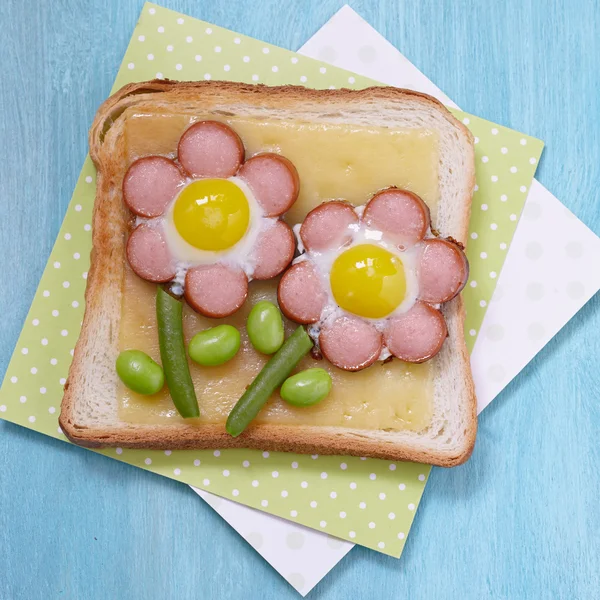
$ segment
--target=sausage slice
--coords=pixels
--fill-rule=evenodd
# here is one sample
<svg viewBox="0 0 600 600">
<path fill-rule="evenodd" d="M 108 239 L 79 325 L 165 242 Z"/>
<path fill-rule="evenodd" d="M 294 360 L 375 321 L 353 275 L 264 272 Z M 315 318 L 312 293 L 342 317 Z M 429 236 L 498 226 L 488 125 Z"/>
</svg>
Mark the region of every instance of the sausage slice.
<svg viewBox="0 0 600 600">
<path fill-rule="evenodd" d="M 254 156 L 243 164 L 238 174 L 247 183 L 259 203 L 265 212 L 265 216 L 270 217 L 280 216 L 289 209 L 296 200 L 299 193 L 299 179 L 297 171 L 293 164 L 285 157 L 272 153 L 265 153 Z"/>
<path fill-rule="evenodd" d="M 253 274 L 254 278 L 260 280 L 270 279 L 276 276 L 280 273 L 289 265 L 293 258 L 295 249 L 295 240 L 293 232 L 289 226 L 282 221 L 278 220 L 270 227 L 263 231 L 257 241 L 254 251 L 254 257 L 256 265 Z"/>
<path fill-rule="evenodd" d="M 209 177 L 214 178 L 227 178 L 236 174 L 244 158 L 244 147 L 242 141 L 236 132 L 227 125 L 216 121 L 202 121 L 192 125 L 181 136 L 178 147 L 178 159 L 182 166 L 191 176 L 201 178 Z"/>
<path fill-rule="evenodd" d="M 211 265 L 205 265 L 192 268 L 186 273 L 184 295 L 189 305 L 198 312 L 208 317 L 219 318 L 231 315 L 241 307 L 246 299 L 248 291 L 248 281 L 246 275 L 242 269 L 218 263 Z"/>
<path fill-rule="evenodd" d="M 334 365 L 341 369 L 349 371 L 356 371 L 364 369 L 374 363 L 380 355 L 382 348 L 382 334 L 370 323 L 360 318 L 349 316 L 341 316 L 329 325 L 324 326 L 319 337 L 319 343 L 322 354 Z"/>
<path fill-rule="evenodd" d="M 353 232 L 348 228 L 358 222 L 358 217 L 353 208 L 349 203 L 337 200 L 324 203 L 311 210 L 306 217 L 300 229 L 300 239 L 307 250 L 320 252 L 326 250 L 339 248 L 351 241 Z"/>
<path fill-rule="evenodd" d="M 389 319 L 384 334 L 385 343 L 390 352 L 398 358 L 407 362 L 418 363 L 428 360 L 437 354 L 441 348 L 447 336 L 447 329 L 444 317 L 440 311 L 423 302 L 417 302 L 410 310 L 403 314 Z"/>
<path fill-rule="evenodd" d="M 430 224 L 429 208 L 421 198 L 411 192 L 394 188 L 389 188 L 374 195 L 365 208 L 363 219 L 368 227 L 382 231 L 395 240 L 399 248 L 403 250 L 413 246 L 424 238 Z"/>
<path fill-rule="evenodd" d="M 294 265 L 283 275 L 278 288 L 278 303 L 285 316 L 294 321 L 305 324 L 318 322 L 327 300 L 327 296 L 315 267 L 308 260 Z"/>
<path fill-rule="evenodd" d="M 175 197 L 180 189 L 185 184 L 185 179 L 178 166 L 170 159 L 160 156 L 148 156 L 136 160 L 129 168 L 123 180 L 123 198 L 125 203 L 132 212 L 137 215 L 150 218 L 159 216 L 164 212 L 167 206 Z"/>
<path fill-rule="evenodd" d="M 140 224 L 130 235 L 126 249 L 127 258 L 132 269 L 139 277 L 152 282 L 160 283 L 169 281 L 175 277 L 176 273 L 175 262 L 167 246 L 162 230 L 158 227 L 152 227 L 147 224 Z"/>
<path fill-rule="evenodd" d="M 469 272 L 468 262 L 464 253 L 458 245 L 451 241 L 438 238 L 425 240 L 421 256 L 419 268 L 419 298 L 431 304 L 444 303 L 455 297 L 464 287 L 467 281 Z"/>
</svg>

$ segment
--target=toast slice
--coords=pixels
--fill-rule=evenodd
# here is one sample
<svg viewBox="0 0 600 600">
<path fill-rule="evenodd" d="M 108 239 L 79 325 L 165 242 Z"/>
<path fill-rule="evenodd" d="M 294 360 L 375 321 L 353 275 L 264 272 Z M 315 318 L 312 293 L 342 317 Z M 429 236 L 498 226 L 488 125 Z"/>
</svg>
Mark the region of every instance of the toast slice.
<svg viewBox="0 0 600 600">
<path fill-rule="evenodd" d="M 442 306 L 450 337 L 432 362 L 433 392 L 430 423 L 422 430 L 365 429 L 309 424 L 258 423 L 236 439 L 228 435 L 223 423 L 186 422 L 182 420 L 147 424 L 124 420 L 120 414 L 115 360 L 118 354 L 126 265 L 125 246 L 132 219 L 123 204 L 121 186 L 126 169 L 125 124 L 128 116 L 137 111 L 159 114 L 196 113 L 300 120 L 325 124 L 333 122 L 403 130 L 420 127 L 438 132 L 438 206 L 431 226 L 441 235 L 466 244 L 472 194 L 475 182 L 473 135 L 435 99 L 415 92 L 388 87 L 375 87 L 359 91 L 343 90 L 313 90 L 300 87 L 271 87 L 223 82 L 178 82 L 157 80 L 127 85 L 104 102 L 97 114 L 89 134 L 90 152 L 98 172 L 93 221 L 93 248 L 86 292 L 86 310 L 65 389 L 59 425 L 72 442 L 89 447 L 118 446 L 134 448 L 206 449 L 241 447 L 277 451 L 365 456 L 393 460 L 406 460 L 450 467 L 466 461 L 473 450 L 477 427 L 476 400 L 464 335 L 464 306 L 460 296 Z M 198 397 L 202 408 L 201 389 Z"/>
</svg>

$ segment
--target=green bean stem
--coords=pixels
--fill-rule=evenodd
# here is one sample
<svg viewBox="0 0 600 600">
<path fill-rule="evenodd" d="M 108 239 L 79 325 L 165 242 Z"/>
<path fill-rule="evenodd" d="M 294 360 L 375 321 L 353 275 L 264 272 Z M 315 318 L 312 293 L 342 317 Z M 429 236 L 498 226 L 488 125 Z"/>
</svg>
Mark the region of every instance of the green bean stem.
<svg viewBox="0 0 600 600">
<path fill-rule="evenodd" d="M 183 418 L 199 417 L 199 406 L 190 373 L 184 345 L 182 311 L 182 302 L 173 297 L 159 285 L 156 298 L 156 305 L 159 343 L 161 359 L 167 383 L 174 405 Z"/>
<path fill-rule="evenodd" d="M 231 411 L 227 420 L 226 427 L 227 432 L 234 437 L 239 436 L 256 416 L 275 390 L 283 383 L 300 360 L 304 356 L 312 349 L 313 343 L 303 326 L 299 326 L 264 366 Z"/>
</svg>

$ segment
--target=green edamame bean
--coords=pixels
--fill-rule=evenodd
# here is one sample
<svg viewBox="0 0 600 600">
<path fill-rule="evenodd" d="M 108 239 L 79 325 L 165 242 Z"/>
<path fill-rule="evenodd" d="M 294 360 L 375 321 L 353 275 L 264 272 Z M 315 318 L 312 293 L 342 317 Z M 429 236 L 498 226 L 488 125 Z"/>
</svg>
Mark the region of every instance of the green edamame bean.
<svg viewBox="0 0 600 600">
<path fill-rule="evenodd" d="M 268 301 L 260 301 L 251 309 L 247 322 L 247 330 L 250 341 L 255 349 L 260 352 L 266 354 L 273 354 L 282 346 L 284 339 L 284 327 L 282 317 L 278 307 Z"/>
<path fill-rule="evenodd" d="M 281 388 L 280 393 L 281 397 L 288 403 L 298 407 L 311 406 L 323 400 L 329 393 L 331 389 L 332 383 L 331 377 L 327 371 L 321 368 L 311 368 L 300 372 L 286 379 Z"/>
<path fill-rule="evenodd" d="M 197 363 L 204 366 L 215 366 L 223 364 L 233 358 L 239 350 L 241 341 L 239 331 L 231 325 L 224 324 L 200 332 L 195 335 L 189 343 L 188 350 L 190 357 Z"/>
<path fill-rule="evenodd" d="M 136 350 L 125 350 L 119 354 L 116 363 L 116 370 L 119 377 L 126 387 L 140 394 L 147 395 L 151 395 L 160 391 L 164 384 L 164 373 L 162 367 L 155 362 L 152 358 L 142 351 Z"/>
</svg>

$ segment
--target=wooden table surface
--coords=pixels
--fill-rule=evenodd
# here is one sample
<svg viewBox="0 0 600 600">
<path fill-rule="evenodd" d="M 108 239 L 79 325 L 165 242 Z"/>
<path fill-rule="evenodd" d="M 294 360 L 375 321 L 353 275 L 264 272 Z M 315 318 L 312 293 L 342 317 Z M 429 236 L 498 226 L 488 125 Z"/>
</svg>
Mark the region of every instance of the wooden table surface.
<svg viewBox="0 0 600 600">
<path fill-rule="evenodd" d="M 452 470 L 434 470 L 403 557 L 400 561 L 356 547 L 308 597 L 315 599 L 550 599 L 591 599 L 600 597 L 600 298 L 596 295 L 482 415 L 478 444 L 469 464 Z M 0 426 L 0 599 L 262 599 L 299 597 L 217 514 L 185 486 L 2 422 Z M 547 143 L 537 177 L 596 232 L 600 234 L 600 6 L 597 0 L 511 0 L 489 2 L 472 0 L 363 0 L 350 3 L 465 110 L 539 137 Z M 139 0 L 3 0 L 0 4 L 1 44 L 0 129 L 0 315 L 0 375 L 6 368 L 86 154 L 86 133 L 96 108 L 108 94 L 143 2 Z M 162 0 L 165 6 L 295 50 L 344 3 L 340 0 L 243 0 Z"/>
</svg>

